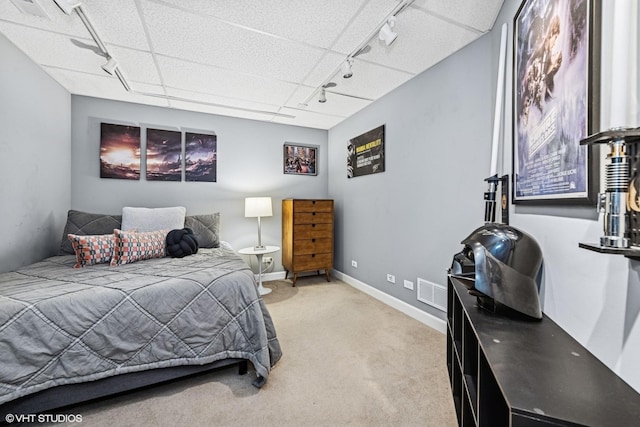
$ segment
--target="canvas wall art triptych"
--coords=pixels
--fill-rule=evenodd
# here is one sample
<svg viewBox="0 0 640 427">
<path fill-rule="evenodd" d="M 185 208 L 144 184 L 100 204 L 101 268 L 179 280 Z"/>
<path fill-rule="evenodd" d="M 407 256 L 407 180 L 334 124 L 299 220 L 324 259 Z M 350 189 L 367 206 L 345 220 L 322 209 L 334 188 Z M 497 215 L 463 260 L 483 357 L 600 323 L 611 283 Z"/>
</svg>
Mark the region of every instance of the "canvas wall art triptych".
<svg viewBox="0 0 640 427">
<path fill-rule="evenodd" d="M 146 181 L 157 181 L 216 182 L 217 168 L 217 137 L 214 133 L 186 132 L 171 130 L 146 128 L 146 143 L 144 152 L 141 145 L 141 127 L 116 124 L 101 123 L 100 150 L 100 178 L 107 178 L 133 180 L 139 180 L 144 157 Z"/>
</svg>

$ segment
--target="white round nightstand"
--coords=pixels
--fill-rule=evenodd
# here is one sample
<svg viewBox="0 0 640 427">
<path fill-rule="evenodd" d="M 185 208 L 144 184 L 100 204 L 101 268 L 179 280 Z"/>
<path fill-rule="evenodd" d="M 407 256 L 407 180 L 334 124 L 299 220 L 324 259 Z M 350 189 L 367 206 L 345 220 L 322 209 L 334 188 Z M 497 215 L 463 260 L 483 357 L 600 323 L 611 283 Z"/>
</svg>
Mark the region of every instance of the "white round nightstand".
<svg viewBox="0 0 640 427">
<path fill-rule="evenodd" d="M 265 246 L 264 249 L 257 249 L 254 247 L 249 247 L 238 250 L 238 253 L 245 255 L 253 255 L 257 256 L 258 261 L 259 273 L 259 283 L 258 290 L 260 295 L 265 295 L 273 291 L 271 290 L 273 289 L 265 288 L 262 283 L 262 259 L 265 254 L 275 253 L 281 249 L 277 246 Z"/>
</svg>

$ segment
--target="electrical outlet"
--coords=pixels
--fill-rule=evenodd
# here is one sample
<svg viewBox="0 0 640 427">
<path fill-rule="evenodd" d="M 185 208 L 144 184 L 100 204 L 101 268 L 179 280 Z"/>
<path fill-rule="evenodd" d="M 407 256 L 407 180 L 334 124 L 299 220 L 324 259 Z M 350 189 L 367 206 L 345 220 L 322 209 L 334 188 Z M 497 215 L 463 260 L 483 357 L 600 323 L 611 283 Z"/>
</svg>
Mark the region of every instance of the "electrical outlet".
<svg viewBox="0 0 640 427">
<path fill-rule="evenodd" d="M 263 257 L 262 260 L 263 264 L 271 264 L 273 261 L 273 257 Z"/>
<path fill-rule="evenodd" d="M 358 265 L 357 261 L 353 260 L 351 261 L 351 265 L 353 268 L 357 268 L 358 266 Z"/>
<path fill-rule="evenodd" d="M 414 288 L 414 284 L 413 282 L 408 280 L 404 280 L 404 287 L 408 289 L 413 290 Z"/>
<path fill-rule="evenodd" d="M 395 283 L 395 276 L 391 274 L 387 274 L 387 281 L 391 283 Z"/>
</svg>

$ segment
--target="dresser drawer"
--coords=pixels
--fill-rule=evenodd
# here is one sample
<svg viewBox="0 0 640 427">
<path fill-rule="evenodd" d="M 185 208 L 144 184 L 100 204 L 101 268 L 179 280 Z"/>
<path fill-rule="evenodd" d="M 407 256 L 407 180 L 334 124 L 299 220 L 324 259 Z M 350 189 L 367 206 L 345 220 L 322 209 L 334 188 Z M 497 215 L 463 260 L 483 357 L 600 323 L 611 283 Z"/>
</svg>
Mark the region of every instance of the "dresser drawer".
<svg viewBox="0 0 640 427">
<path fill-rule="evenodd" d="M 333 212 L 333 202 L 330 200 L 295 200 L 293 204 L 294 208 L 294 212 Z"/>
<path fill-rule="evenodd" d="M 301 213 L 295 212 L 293 215 L 294 224 L 302 224 L 325 223 L 333 223 L 333 214 L 331 213 L 304 212 Z"/>
<path fill-rule="evenodd" d="M 319 223 L 317 224 L 298 224 L 293 226 L 295 239 L 322 238 L 333 238 L 333 223 Z"/>
<path fill-rule="evenodd" d="M 294 240 L 294 246 L 293 251 L 294 255 L 321 253 L 332 253 L 332 239 L 326 238 L 319 239 L 313 238 L 311 239 L 298 239 Z"/>
<path fill-rule="evenodd" d="M 333 264 L 333 253 L 323 253 L 321 254 L 314 254 L 298 255 L 294 255 L 293 264 L 293 271 L 306 271 L 311 270 L 332 268 Z"/>
</svg>

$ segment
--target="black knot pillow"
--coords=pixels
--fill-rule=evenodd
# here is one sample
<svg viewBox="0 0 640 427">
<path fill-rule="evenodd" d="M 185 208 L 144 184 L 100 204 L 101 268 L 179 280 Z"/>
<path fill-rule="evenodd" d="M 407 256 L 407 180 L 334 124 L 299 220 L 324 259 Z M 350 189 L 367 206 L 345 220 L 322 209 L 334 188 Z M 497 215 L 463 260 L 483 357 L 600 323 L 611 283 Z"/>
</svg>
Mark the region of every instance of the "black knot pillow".
<svg viewBox="0 0 640 427">
<path fill-rule="evenodd" d="M 190 228 L 185 228 L 172 230 L 167 234 L 166 241 L 167 254 L 172 257 L 179 258 L 197 253 L 198 249 L 198 243 L 196 237 Z"/>
</svg>

